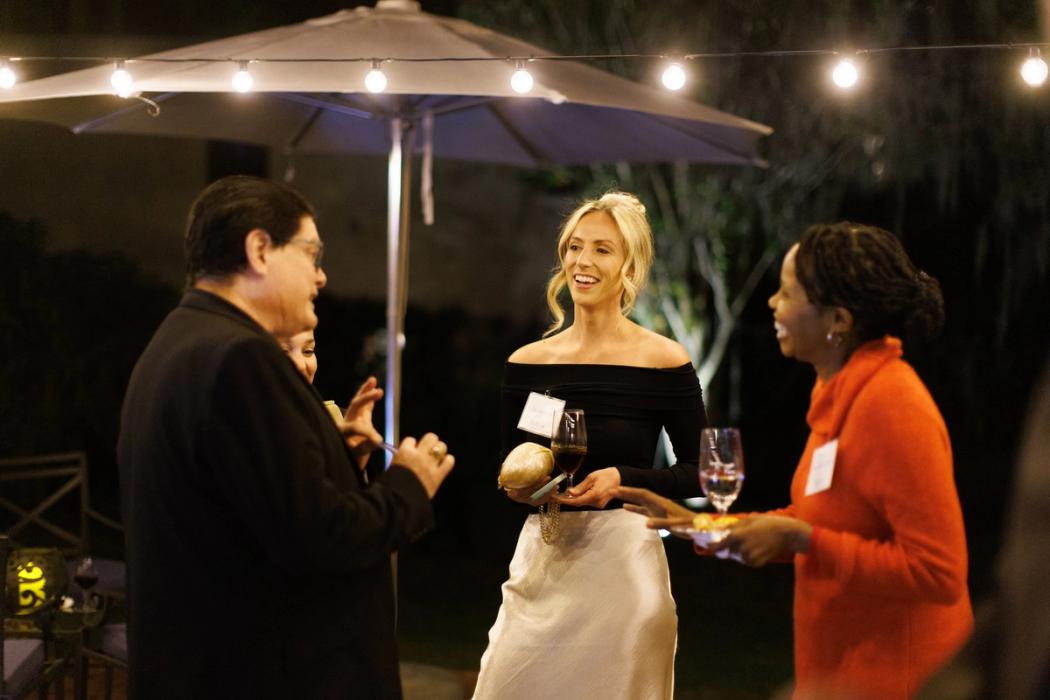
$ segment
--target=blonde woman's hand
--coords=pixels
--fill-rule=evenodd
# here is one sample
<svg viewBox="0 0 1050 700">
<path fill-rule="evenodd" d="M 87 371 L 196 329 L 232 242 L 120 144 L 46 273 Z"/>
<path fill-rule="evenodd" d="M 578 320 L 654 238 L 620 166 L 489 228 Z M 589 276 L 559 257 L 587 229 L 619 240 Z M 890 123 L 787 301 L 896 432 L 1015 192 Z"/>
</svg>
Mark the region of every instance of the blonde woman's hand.
<svg viewBox="0 0 1050 700">
<path fill-rule="evenodd" d="M 619 470 L 614 467 L 610 467 L 591 472 L 580 482 L 564 493 L 557 494 L 551 499 L 563 504 L 577 506 L 592 506 L 600 509 L 605 507 L 615 496 L 616 491 L 620 486 L 621 481 Z"/>
<path fill-rule="evenodd" d="M 531 495 L 551 481 L 551 476 L 528 486 L 520 488 L 505 488 L 504 490 L 509 498 L 514 501 L 528 505 L 535 506 L 543 505 L 551 501 L 556 489 L 553 489 L 542 497 L 535 500 L 531 499 Z"/>
</svg>

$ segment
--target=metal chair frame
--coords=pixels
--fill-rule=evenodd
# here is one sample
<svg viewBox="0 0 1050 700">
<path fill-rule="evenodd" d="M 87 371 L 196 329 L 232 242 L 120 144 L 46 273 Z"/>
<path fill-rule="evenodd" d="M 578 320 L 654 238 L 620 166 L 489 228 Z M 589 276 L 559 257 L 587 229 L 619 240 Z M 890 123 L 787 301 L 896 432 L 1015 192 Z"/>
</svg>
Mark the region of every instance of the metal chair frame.
<svg viewBox="0 0 1050 700">
<path fill-rule="evenodd" d="M 4 483 L 32 480 L 51 482 L 48 493 L 35 503 L 19 503 L 0 495 L 0 511 L 14 514 L 19 519 L 5 531 L 12 543 L 30 528 L 36 528 L 50 534 L 54 543 L 67 556 L 79 556 L 87 553 L 90 547 L 92 523 L 98 523 L 123 533 L 123 527 L 120 523 L 93 509 L 90 504 L 87 458 L 85 452 L 70 452 L 31 457 L 0 459 L 0 494 L 4 494 Z M 105 698 L 111 697 L 114 667 L 126 668 L 126 662 L 81 644 L 79 651 L 80 657 L 74 683 L 74 697 L 83 697 L 86 692 L 88 664 L 92 661 L 101 662 L 105 668 Z M 79 532 L 73 532 L 47 517 L 48 510 L 73 491 L 79 491 Z M 121 595 L 110 592 L 107 597 L 120 599 Z M 7 700 L 1 693 L 0 700 Z"/>
</svg>

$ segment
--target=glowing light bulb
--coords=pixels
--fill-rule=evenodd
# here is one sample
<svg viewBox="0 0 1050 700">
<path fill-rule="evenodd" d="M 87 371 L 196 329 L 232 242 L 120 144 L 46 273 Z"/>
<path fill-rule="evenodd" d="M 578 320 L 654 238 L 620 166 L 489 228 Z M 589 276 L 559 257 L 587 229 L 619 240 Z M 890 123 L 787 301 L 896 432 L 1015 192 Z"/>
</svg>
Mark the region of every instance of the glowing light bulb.
<svg viewBox="0 0 1050 700">
<path fill-rule="evenodd" d="M 1020 73 L 1024 81 L 1030 86 L 1035 87 L 1041 86 L 1046 80 L 1048 76 L 1048 64 L 1036 52 L 1025 61 L 1020 69 Z"/>
<path fill-rule="evenodd" d="M 0 89 L 11 89 L 17 81 L 17 77 L 6 60 L 0 63 Z"/>
<path fill-rule="evenodd" d="M 378 61 L 373 61 L 371 70 L 365 75 L 365 86 L 368 91 L 374 93 L 379 93 L 384 91 L 387 86 L 387 78 L 384 73 L 380 70 Z"/>
<path fill-rule="evenodd" d="M 235 91 L 242 93 L 248 93 L 252 88 L 254 83 L 253 78 L 248 70 L 246 60 L 239 62 L 239 69 L 234 75 L 232 79 L 232 85 Z"/>
<path fill-rule="evenodd" d="M 110 81 L 116 95 L 125 98 L 129 97 L 133 91 L 133 79 L 130 73 L 124 67 L 124 62 L 120 61 L 116 63 L 114 72 L 111 75 Z"/>
<path fill-rule="evenodd" d="M 843 59 L 834 68 L 832 74 L 832 80 L 839 88 L 848 89 L 854 87 L 858 81 L 859 77 L 859 72 L 855 64 L 849 59 Z"/>
<path fill-rule="evenodd" d="M 686 74 L 680 63 L 672 62 L 663 72 L 661 78 L 664 87 L 670 90 L 676 91 L 682 88 L 686 82 Z"/>
<path fill-rule="evenodd" d="M 522 61 L 518 61 L 516 69 L 512 75 L 511 80 L 511 86 L 514 91 L 520 94 L 524 94 L 530 92 L 534 85 L 534 80 Z"/>
</svg>

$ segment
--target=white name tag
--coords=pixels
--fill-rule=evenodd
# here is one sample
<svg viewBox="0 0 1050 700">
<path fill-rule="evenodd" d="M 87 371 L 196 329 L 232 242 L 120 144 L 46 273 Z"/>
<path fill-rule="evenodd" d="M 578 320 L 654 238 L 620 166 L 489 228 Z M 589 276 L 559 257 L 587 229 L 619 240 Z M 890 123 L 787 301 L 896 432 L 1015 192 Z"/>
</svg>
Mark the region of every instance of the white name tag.
<svg viewBox="0 0 1050 700">
<path fill-rule="evenodd" d="M 547 438 L 551 438 L 555 418 L 562 414 L 566 401 L 534 392 L 530 392 L 517 426 L 521 430 Z"/>
<path fill-rule="evenodd" d="M 834 469 L 837 450 L 837 438 L 814 450 L 804 495 L 812 495 L 829 489 L 832 483 Z"/>
</svg>

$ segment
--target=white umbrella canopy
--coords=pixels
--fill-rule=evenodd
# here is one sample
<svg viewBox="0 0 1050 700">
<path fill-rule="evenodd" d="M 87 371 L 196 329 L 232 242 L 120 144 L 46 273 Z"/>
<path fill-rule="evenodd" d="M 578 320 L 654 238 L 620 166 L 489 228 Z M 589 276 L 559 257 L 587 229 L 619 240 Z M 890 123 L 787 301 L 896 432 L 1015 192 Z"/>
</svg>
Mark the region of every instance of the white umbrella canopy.
<svg viewBox="0 0 1050 700">
<path fill-rule="evenodd" d="M 528 95 L 515 94 L 509 82 L 517 62 L 503 59 L 551 56 L 543 49 L 460 20 L 422 12 L 414 0 L 380 0 L 375 8 L 357 8 L 302 22 L 126 60 L 125 67 L 133 76 L 136 99 L 117 98 L 110 83 L 112 63 L 23 83 L 0 93 L 0 118 L 53 122 L 79 133 L 125 133 L 207 138 L 261 144 L 291 153 L 359 153 L 388 155 L 388 321 L 386 431 L 388 441 L 397 441 L 400 386 L 400 357 L 406 290 L 409 167 L 416 131 L 422 131 L 426 155 L 529 167 L 600 162 L 687 162 L 763 165 L 755 150 L 770 128 L 570 60 L 537 60 L 526 64 L 535 81 Z M 389 82 L 383 95 L 365 92 L 363 79 L 378 58 Z M 255 82 L 250 94 L 232 94 L 231 78 L 245 60 Z"/>
</svg>

